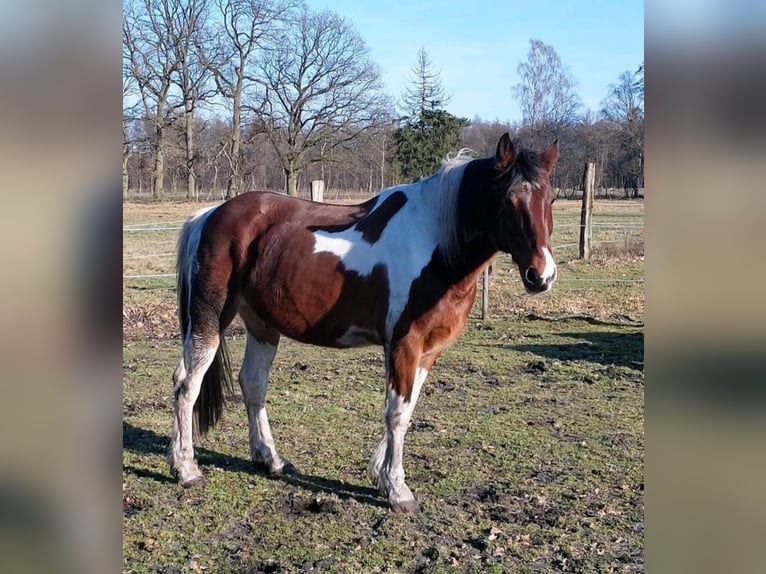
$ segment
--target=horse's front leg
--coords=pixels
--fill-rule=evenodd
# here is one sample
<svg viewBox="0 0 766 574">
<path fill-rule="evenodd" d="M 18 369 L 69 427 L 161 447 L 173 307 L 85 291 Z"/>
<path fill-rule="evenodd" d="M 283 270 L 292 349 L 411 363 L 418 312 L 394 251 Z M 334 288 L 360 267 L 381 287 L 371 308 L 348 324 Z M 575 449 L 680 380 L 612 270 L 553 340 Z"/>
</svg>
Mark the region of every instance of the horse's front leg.
<svg viewBox="0 0 766 574">
<path fill-rule="evenodd" d="M 421 360 L 419 349 L 411 344 L 400 342 L 387 355 L 387 397 L 384 418 L 385 431 L 383 439 L 376 450 L 370 464 L 371 475 L 378 468 L 377 485 L 381 494 L 388 499 L 390 507 L 394 512 L 409 513 L 419 512 L 418 506 L 411 491 L 405 481 L 405 474 L 403 468 L 403 442 L 411 416 L 420 393 L 421 389 L 434 360 Z"/>
</svg>

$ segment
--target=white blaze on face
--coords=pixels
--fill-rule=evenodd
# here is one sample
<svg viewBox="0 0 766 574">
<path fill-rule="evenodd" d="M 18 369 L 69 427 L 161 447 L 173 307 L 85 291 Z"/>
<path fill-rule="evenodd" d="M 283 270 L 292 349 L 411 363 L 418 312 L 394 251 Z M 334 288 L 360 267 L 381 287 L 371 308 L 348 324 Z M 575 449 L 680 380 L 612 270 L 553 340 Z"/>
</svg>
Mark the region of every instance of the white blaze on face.
<svg viewBox="0 0 766 574">
<path fill-rule="evenodd" d="M 556 274 L 556 265 L 551 253 L 547 247 L 543 247 L 543 251 L 545 259 L 545 267 L 542 273 L 541 272 L 541 277 L 544 282 L 548 282 L 554 278 Z"/>
</svg>

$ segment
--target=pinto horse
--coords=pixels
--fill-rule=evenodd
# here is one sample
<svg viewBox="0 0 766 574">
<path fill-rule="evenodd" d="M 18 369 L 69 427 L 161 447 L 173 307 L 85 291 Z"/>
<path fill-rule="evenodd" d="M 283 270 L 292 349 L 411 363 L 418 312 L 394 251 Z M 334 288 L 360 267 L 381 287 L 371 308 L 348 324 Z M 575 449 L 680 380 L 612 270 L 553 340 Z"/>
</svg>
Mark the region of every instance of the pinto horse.
<svg viewBox="0 0 766 574">
<path fill-rule="evenodd" d="M 515 148 L 507 132 L 499 140 L 494 158 L 472 159 L 465 151 L 445 161 L 435 174 L 415 183 L 390 187 L 363 204 L 350 206 L 320 204 L 269 192 L 249 192 L 195 214 L 185 223 L 180 234 L 177 265 L 179 315 L 184 354 L 173 375 L 174 426 L 168 455 L 171 471 L 185 487 L 202 481 L 202 474 L 194 459 L 193 438 L 197 431 L 204 434 L 221 417 L 225 384 L 231 385 L 231 373 L 222 334 L 238 313 L 246 326 L 247 340 L 239 381 L 248 416 L 250 453 L 254 464 L 273 474 L 296 473 L 295 467 L 276 450 L 265 407 L 269 373 L 281 335 L 308 344 L 342 348 L 380 344 L 385 351 L 386 389 L 383 436 L 369 462 L 369 475 L 393 511 L 411 513 L 419 509 L 406 483 L 402 462 L 404 436 L 423 383 L 442 351 L 459 336 L 475 299 L 478 276 L 500 251 L 511 254 L 527 292 L 535 294 L 549 290 L 558 276 L 550 245 L 554 193 L 548 180 L 558 156 L 557 142 L 542 153 Z"/>
</svg>

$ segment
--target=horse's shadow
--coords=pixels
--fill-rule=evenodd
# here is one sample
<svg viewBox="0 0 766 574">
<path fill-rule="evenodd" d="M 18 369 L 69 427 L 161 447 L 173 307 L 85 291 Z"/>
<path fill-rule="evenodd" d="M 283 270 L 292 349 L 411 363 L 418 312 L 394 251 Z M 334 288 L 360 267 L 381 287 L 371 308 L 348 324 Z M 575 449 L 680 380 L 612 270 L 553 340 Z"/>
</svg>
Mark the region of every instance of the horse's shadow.
<svg viewBox="0 0 766 574">
<path fill-rule="evenodd" d="M 262 475 L 268 479 L 280 481 L 316 494 L 333 494 L 342 499 L 353 499 L 359 502 L 373 506 L 386 507 L 385 503 L 379 496 L 375 489 L 328 478 L 308 474 L 282 475 L 273 476 L 255 469 L 252 462 L 243 458 L 223 454 L 201 447 L 195 447 L 198 463 L 202 465 L 214 466 L 220 469 Z M 123 421 L 123 449 L 138 453 L 165 456 L 169 443 L 169 438 L 153 431 L 140 428 Z M 176 483 L 169 473 L 165 475 L 149 470 L 125 465 L 125 469 L 137 476 L 165 483 Z"/>
<path fill-rule="evenodd" d="M 563 361 L 582 360 L 607 365 L 622 366 L 643 371 L 644 361 L 644 337 L 642 332 L 571 332 L 561 334 L 578 341 L 576 343 L 558 344 L 521 344 L 509 345 L 516 350 L 530 352 L 544 357 Z"/>
</svg>

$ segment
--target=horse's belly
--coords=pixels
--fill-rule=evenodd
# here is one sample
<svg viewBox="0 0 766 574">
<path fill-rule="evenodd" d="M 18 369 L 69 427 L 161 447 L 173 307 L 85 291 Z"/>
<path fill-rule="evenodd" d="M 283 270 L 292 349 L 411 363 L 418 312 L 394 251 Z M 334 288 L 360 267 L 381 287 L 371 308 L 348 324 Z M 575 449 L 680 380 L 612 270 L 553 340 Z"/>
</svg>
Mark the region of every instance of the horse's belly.
<svg viewBox="0 0 766 574">
<path fill-rule="evenodd" d="M 278 258 L 264 257 L 256 268 L 246 291 L 250 304 L 268 318 L 270 323 L 285 335 L 298 341 L 316 345 L 335 347 L 352 347 L 381 344 L 389 302 L 389 293 L 387 272 L 384 266 L 375 266 L 368 275 L 343 270 L 336 256 L 330 253 L 307 254 L 298 250 L 283 250 Z"/>
<path fill-rule="evenodd" d="M 351 348 L 382 344 L 382 340 L 379 334 L 373 330 L 358 327 L 351 325 L 347 329 L 327 328 L 319 325 L 303 329 L 294 330 L 284 326 L 279 330 L 286 336 L 299 342 L 319 346 L 337 348 Z"/>
<path fill-rule="evenodd" d="M 381 338 L 377 332 L 367 329 L 360 328 L 352 325 L 342 336 L 336 339 L 337 346 L 345 348 L 350 347 L 357 347 L 382 344 Z"/>
<path fill-rule="evenodd" d="M 284 292 L 280 286 L 273 284 L 270 289 L 252 293 L 249 302 L 254 309 L 266 319 L 269 324 L 286 336 L 297 341 L 314 345 L 341 348 L 356 347 L 382 344 L 382 339 L 376 325 L 383 322 L 383 318 L 378 316 L 380 312 L 376 305 L 369 305 L 369 302 L 328 296 L 327 292 L 315 292 L 311 297 L 294 297 Z"/>
</svg>

